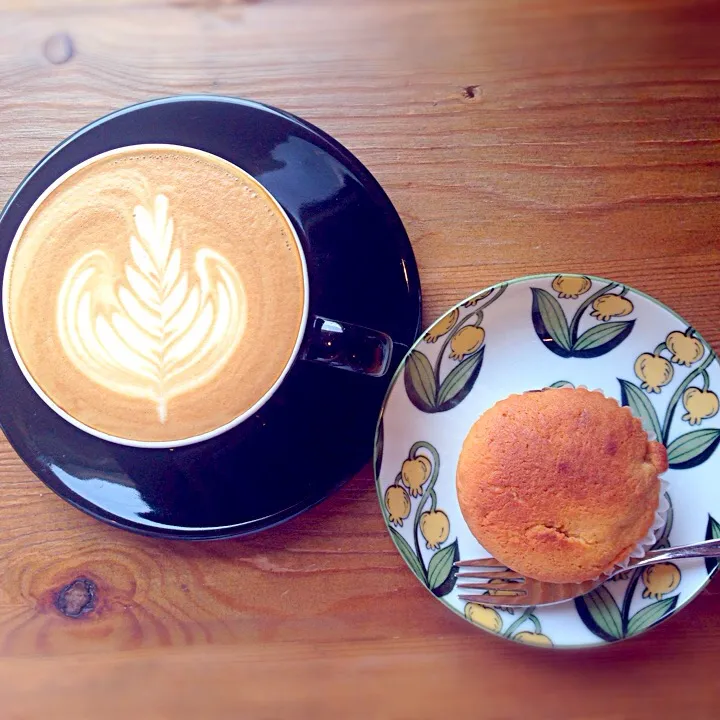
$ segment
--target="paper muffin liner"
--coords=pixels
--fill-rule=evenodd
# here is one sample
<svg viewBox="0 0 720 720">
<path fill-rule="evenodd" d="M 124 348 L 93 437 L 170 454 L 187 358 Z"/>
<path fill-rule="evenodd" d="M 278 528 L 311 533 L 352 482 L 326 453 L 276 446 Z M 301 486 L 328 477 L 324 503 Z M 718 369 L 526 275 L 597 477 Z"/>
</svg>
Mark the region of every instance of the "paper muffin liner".
<svg viewBox="0 0 720 720">
<path fill-rule="evenodd" d="M 628 569 L 633 565 L 635 560 L 641 559 L 655 545 L 665 526 L 670 505 L 666 496 L 669 485 L 661 476 L 660 479 L 659 501 L 652 524 L 647 533 L 633 548 L 626 558 L 599 574 L 586 580 L 580 581 L 577 584 L 598 580 L 607 575 Z"/>
<path fill-rule="evenodd" d="M 652 547 L 661 535 L 667 520 L 668 511 L 670 506 L 666 494 L 669 484 L 661 477 L 660 482 L 659 502 L 652 525 L 643 539 L 637 543 L 626 559 L 621 562 L 615 564 L 611 570 L 626 569 L 631 565 L 633 561 L 642 558 Z"/>
<path fill-rule="evenodd" d="M 670 484 L 660 476 L 659 478 L 660 483 L 658 504 L 653 521 L 647 533 L 633 548 L 624 560 L 616 563 L 606 571 L 596 576 L 590 580 L 600 579 L 604 575 L 629 568 L 635 560 L 642 558 L 655 544 L 661 535 L 666 523 L 670 505 L 666 496 Z M 657 441 L 657 436 L 653 431 L 649 431 L 643 427 L 645 431 L 649 441 Z M 609 397 L 600 389 L 591 389 L 586 386 L 579 385 L 576 387 L 600 393 L 605 397 Z M 642 422 L 642 418 L 637 415 L 630 406 L 626 406 L 633 416 Z"/>
</svg>

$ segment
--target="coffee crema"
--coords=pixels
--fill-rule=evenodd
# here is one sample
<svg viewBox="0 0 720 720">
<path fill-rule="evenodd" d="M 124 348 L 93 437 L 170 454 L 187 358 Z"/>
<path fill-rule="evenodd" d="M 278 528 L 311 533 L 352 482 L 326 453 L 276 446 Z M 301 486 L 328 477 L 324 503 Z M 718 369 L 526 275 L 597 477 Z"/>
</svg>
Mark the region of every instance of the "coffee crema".
<svg viewBox="0 0 720 720">
<path fill-rule="evenodd" d="M 175 146 L 133 146 L 95 157 L 64 175 L 38 200 L 21 225 L 8 257 L 3 290 L 6 329 L 23 370 L 43 399 L 81 427 L 129 444 L 172 443 L 198 439 L 232 424 L 260 403 L 279 382 L 296 352 L 306 313 L 306 278 L 302 255 L 292 227 L 277 203 L 259 183 L 231 163 L 201 151 Z"/>
</svg>

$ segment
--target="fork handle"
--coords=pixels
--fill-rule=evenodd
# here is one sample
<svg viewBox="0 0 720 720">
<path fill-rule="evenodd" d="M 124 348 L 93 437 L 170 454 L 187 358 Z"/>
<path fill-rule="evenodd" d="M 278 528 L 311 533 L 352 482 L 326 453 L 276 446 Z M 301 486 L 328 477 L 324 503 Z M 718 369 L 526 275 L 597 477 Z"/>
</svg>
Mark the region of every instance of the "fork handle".
<svg viewBox="0 0 720 720">
<path fill-rule="evenodd" d="M 699 557 L 712 558 L 720 557 L 720 539 L 714 539 L 692 544 L 672 547 L 666 550 L 662 550 L 650 551 L 640 560 L 632 564 L 628 569 L 632 569 L 674 559 Z"/>
</svg>

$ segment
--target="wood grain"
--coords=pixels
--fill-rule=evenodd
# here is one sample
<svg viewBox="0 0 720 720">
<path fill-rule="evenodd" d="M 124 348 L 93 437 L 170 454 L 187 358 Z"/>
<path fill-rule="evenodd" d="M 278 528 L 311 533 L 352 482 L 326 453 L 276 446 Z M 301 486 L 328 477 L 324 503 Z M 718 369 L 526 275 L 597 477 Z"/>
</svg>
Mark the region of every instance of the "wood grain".
<svg viewBox="0 0 720 720">
<path fill-rule="evenodd" d="M 0 198 L 5 200 L 36 160 L 73 130 L 105 112 L 145 98 L 183 92 L 209 92 L 253 97 L 303 115 L 348 145 L 383 183 L 406 224 L 420 267 L 428 322 L 455 301 L 490 283 L 525 273 L 564 270 L 609 276 L 653 294 L 686 316 L 720 350 L 720 11 L 717 2 L 673 0 L 608 0 L 604 2 L 473 0 L 234 0 L 0 0 Z M 607 718 L 714 717 L 720 661 L 720 586 L 716 583 L 686 611 L 639 639 L 600 651 L 547 655 L 483 635 L 430 600 L 402 564 L 384 529 L 368 469 L 323 505 L 280 528 L 246 540 L 187 545 L 138 538 L 96 523 L 58 500 L 21 463 L 5 442 L 0 456 L 0 718 L 117 718 L 370 717 Z"/>
</svg>

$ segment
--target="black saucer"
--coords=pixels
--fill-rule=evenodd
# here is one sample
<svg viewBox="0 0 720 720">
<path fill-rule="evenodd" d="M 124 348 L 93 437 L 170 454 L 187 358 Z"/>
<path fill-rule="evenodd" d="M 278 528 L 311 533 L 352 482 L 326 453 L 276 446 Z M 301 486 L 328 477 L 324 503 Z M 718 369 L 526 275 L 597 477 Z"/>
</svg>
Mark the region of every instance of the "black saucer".
<svg viewBox="0 0 720 720">
<path fill-rule="evenodd" d="M 137 449 L 95 438 L 62 419 L 34 393 L 12 356 L 4 326 L 0 322 L 0 425 L 18 454 L 48 486 L 66 500 L 99 519 L 133 531 L 167 537 L 195 539 L 235 536 L 263 529 L 290 518 L 323 499 L 370 458 L 379 409 L 402 352 L 398 352 L 387 376 L 374 378 L 297 360 L 280 389 L 254 417 L 212 440 L 173 449 Z M 307 258 L 310 283 L 310 312 L 384 331 L 397 342 L 409 346 L 418 334 L 420 318 L 420 285 L 412 249 L 398 215 L 378 183 L 352 154 L 319 129 L 285 112 L 249 101 L 209 96 L 194 96 L 156 100 L 119 111 L 90 124 L 57 147 L 34 168 L 0 214 L 1 272 L 15 232 L 36 198 L 56 179 L 77 164 L 100 153 L 127 145 L 151 143 L 177 144 L 202 149 L 235 163 L 259 180 L 283 206 L 297 230 Z"/>
</svg>

